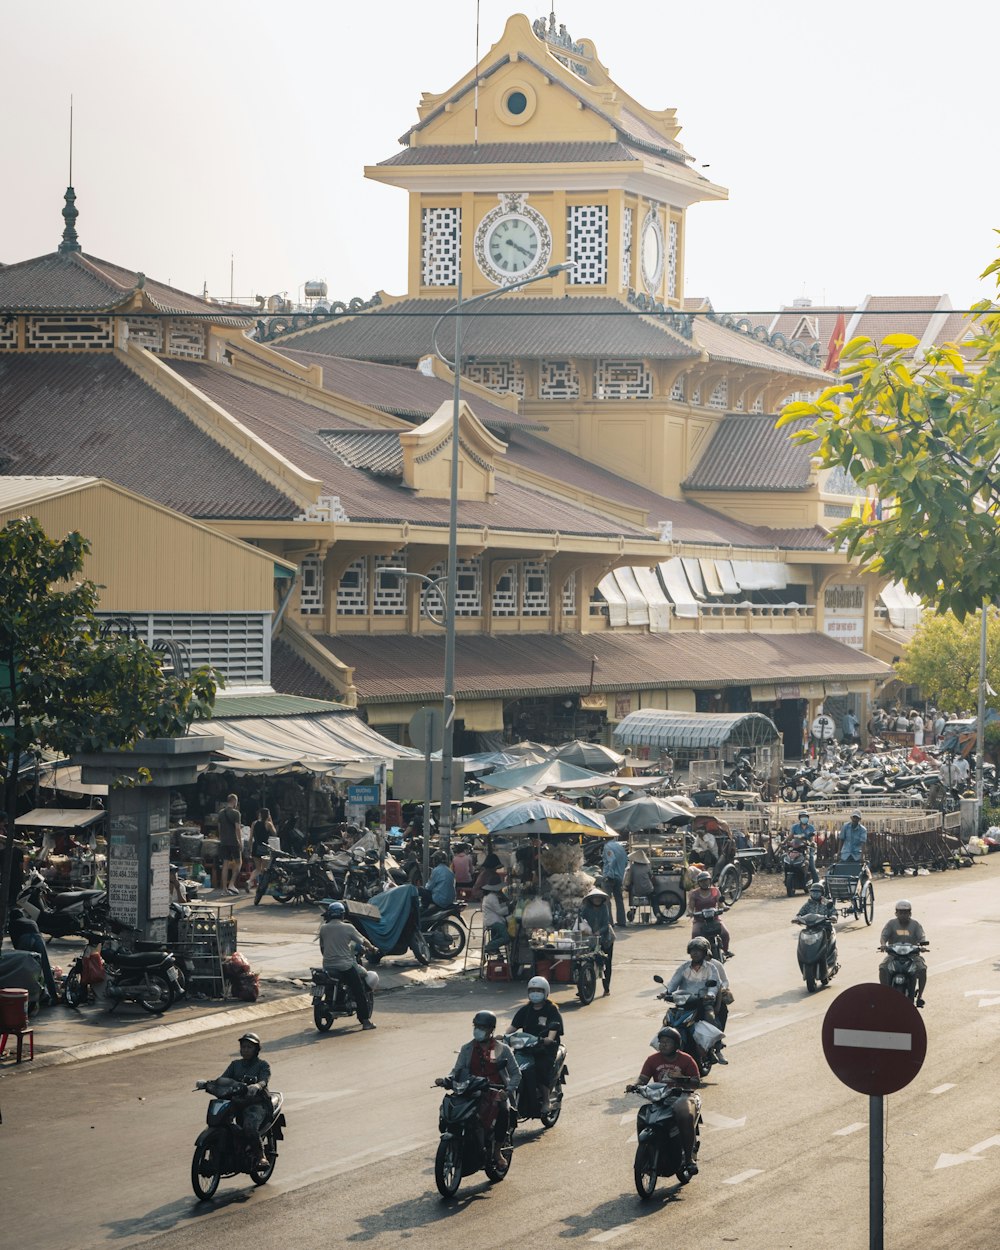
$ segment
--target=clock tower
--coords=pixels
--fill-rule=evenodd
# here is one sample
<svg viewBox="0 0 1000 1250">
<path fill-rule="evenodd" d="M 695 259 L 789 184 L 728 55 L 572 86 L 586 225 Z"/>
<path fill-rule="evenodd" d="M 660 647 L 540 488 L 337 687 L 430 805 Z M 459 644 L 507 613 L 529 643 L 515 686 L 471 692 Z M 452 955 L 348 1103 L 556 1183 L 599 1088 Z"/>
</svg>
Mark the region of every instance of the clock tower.
<svg viewBox="0 0 1000 1250">
<path fill-rule="evenodd" d="M 575 268 L 533 288 L 536 294 L 577 294 L 625 299 L 631 291 L 668 308 L 682 306 L 685 212 L 693 202 L 726 199 L 726 191 L 697 173 L 678 138 L 680 131 L 673 108 L 654 112 L 642 106 L 611 81 L 590 40 L 575 41 L 552 17 L 532 22 L 517 14 L 476 68 L 444 93 L 422 96 L 416 125 L 401 138 L 404 150 L 365 172 L 369 178 L 406 189 L 410 196 L 408 294 L 414 298 L 452 295 L 460 271 L 466 298 L 569 261 Z"/>
</svg>

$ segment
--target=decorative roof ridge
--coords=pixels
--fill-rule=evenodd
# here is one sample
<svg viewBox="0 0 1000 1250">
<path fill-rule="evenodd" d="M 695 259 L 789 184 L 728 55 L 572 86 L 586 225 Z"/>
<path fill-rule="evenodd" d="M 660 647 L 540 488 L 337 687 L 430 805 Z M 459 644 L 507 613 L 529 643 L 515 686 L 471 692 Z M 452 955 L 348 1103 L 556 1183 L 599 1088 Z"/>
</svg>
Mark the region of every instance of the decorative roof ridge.
<svg viewBox="0 0 1000 1250">
<path fill-rule="evenodd" d="M 690 314 L 666 306 L 662 302 L 644 293 L 629 288 L 625 302 L 634 307 L 651 321 L 663 328 L 668 329 L 682 338 L 689 344 L 693 341 L 693 318 Z"/>
<path fill-rule="evenodd" d="M 822 371 L 820 347 L 818 341 L 808 345 L 797 339 L 790 339 L 780 331 L 770 332 L 764 324 L 755 325 L 749 317 L 731 313 L 717 313 L 710 305 L 706 315 L 707 319 L 722 327 L 744 335 L 766 346 L 790 356 L 802 363 Z"/>
<path fill-rule="evenodd" d="M 332 301 L 326 310 L 304 313 L 277 314 L 256 320 L 255 334 L 258 341 L 267 342 L 314 328 L 328 321 L 348 317 L 409 298 L 408 296 L 384 298 L 384 292 L 375 292 L 367 301 L 355 295 L 346 303 L 342 301 Z"/>
</svg>

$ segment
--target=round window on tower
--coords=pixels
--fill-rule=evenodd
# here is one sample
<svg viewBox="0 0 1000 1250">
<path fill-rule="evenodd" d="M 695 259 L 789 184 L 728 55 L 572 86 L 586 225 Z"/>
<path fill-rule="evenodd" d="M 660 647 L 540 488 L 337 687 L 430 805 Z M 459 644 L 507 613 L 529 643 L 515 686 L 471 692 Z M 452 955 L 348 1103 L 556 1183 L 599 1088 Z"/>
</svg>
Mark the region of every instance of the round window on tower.
<svg viewBox="0 0 1000 1250">
<path fill-rule="evenodd" d="M 527 99 L 523 91 L 516 90 L 510 92 L 506 98 L 506 107 L 509 113 L 515 116 L 519 116 L 524 113 L 527 107 Z"/>
<path fill-rule="evenodd" d="M 534 114 L 537 106 L 537 97 L 534 87 L 526 80 L 508 80 L 493 97 L 495 111 L 499 119 L 509 126 L 519 126 L 529 121 Z"/>
</svg>

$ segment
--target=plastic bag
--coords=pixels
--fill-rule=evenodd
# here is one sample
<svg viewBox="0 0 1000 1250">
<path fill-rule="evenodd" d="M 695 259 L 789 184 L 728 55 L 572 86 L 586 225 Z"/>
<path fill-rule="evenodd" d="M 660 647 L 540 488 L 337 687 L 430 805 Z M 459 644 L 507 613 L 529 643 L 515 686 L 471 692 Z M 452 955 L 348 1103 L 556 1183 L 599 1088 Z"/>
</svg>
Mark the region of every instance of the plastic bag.
<svg viewBox="0 0 1000 1250">
<path fill-rule="evenodd" d="M 81 984 L 85 986 L 99 983 L 107 978 L 103 960 L 99 952 L 92 951 L 82 957 L 81 966 Z"/>
<path fill-rule="evenodd" d="M 703 1020 L 697 1022 L 692 1029 L 692 1035 L 699 1046 L 704 1050 L 709 1050 L 723 1037 L 723 1031 Z"/>
</svg>

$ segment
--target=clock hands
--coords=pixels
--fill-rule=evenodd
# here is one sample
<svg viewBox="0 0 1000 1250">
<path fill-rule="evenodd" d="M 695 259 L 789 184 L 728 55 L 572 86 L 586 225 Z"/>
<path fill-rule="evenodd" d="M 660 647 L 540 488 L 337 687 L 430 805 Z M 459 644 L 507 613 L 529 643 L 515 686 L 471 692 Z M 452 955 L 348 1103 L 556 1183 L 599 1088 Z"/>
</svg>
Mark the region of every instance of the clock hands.
<svg viewBox="0 0 1000 1250">
<path fill-rule="evenodd" d="M 530 259 L 533 259 L 533 254 L 527 249 L 523 247 L 512 239 L 507 238 L 505 241 L 507 245 L 514 248 Z"/>
</svg>

